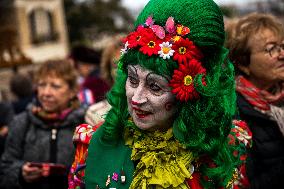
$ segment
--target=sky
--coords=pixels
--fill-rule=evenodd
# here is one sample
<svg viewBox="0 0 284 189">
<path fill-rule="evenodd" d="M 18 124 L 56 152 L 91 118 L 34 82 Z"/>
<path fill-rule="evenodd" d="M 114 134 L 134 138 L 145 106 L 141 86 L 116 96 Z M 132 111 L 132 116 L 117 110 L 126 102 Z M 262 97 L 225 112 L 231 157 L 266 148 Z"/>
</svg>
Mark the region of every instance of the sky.
<svg viewBox="0 0 284 189">
<path fill-rule="evenodd" d="M 122 0 L 122 4 L 130 9 L 136 10 L 139 9 L 143 8 L 145 6 L 149 0 Z M 214 0 L 217 4 L 221 5 L 233 3 L 234 4 L 241 4 L 239 5 L 244 4 L 250 2 L 257 1 L 255 0 Z"/>
</svg>

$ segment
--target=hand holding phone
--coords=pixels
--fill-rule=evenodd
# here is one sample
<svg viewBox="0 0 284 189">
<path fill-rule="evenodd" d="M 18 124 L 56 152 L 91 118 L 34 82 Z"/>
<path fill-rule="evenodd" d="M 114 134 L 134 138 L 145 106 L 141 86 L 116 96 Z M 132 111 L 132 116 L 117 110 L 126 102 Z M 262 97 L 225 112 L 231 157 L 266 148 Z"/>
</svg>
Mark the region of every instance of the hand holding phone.
<svg viewBox="0 0 284 189">
<path fill-rule="evenodd" d="M 32 166 L 31 163 L 28 162 L 26 163 L 22 166 L 22 175 L 25 181 L 29 183 L 33 182 L 37 180 L 41 177 L 42 177 L 42 169 L 38 166 Z"/>
<path fill-rule="evenodd" d="M 33 162 L 32 161 L 31 166 L 41 168 L 42 172 L 42 176 L 46 177 L 52 175 L 63 175 L 67 174 L 67 168 L 66 166 L 62 164 L 48 163 L 37 163 Z"/>
</svg>

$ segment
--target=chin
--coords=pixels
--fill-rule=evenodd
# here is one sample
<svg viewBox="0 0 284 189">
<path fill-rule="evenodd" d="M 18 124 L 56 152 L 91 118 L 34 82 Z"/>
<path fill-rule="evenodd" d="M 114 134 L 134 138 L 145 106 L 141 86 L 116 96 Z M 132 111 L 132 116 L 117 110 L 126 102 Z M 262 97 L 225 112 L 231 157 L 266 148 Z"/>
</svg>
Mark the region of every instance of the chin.
<svg viewBox="0 0 284 189">
<path fill-rule="evenodd" d="M 51 107 L 43 107 L 44 111 L 51 113 L 55 112 L 56 109 Z"/>
<path fill-rule="evenodd" d="M 143 122 L 136 120 L 136 118 L 133 119 L 133 120 L 135 124 L 139 129 L 143 130 L 147 130 L 153 127 L 153 126 L 144 122 Z"/>
</svg>

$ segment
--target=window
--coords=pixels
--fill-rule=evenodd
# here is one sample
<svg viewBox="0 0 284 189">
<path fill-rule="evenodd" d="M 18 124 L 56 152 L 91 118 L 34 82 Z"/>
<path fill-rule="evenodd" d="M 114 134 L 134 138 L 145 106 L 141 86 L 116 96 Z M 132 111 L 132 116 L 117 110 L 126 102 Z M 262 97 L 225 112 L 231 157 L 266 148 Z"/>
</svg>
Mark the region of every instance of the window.
<svg viewBox="0 0 284 189">
<path fill-rule="evenodd" d="M 52 13 L 46 10 L 42 9 L 36 9 L 30 13 L 29 17 L 31 29 L 31 42 L 34 44 L 39 44 L 41 43 L 54 41 L 58 40 L 58 34 L 54 29 L 53 17 Z"/>
</svg>

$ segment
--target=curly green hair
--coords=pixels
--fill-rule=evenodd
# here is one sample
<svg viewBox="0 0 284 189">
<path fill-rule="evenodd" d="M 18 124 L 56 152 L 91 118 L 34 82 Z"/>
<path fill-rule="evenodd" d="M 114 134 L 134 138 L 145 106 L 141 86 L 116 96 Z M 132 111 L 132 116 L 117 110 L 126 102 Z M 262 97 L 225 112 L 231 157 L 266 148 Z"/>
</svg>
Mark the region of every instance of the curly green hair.
<svg viewBox="0 0 284 189">
<path fill-rule="evenodd" d="M 191 32 L 188 37 L 202 52 L 204 57 L 201 61 L 207 72 L 205 77 L 206 85 L 202 85 L 202 74 L 194 78 L 194 85 L 201 97 L 197 101 L 178 102 L 178 112 L 173 124 L 173 130 L 175 138 L 180 142 L 186 145 L 187 148 L 198 156 L 209 156 L 217 167 L 210 167 L 206 164 L 200 166 L 201 175 L 207 176 L 207 183 L 204 179 L 202 183 L 205 188 L 216 188 L 221 186 L 225 187 L 231 177 L 238 162 L 237 158 L 232 155 L 235 147 L 229 145 L 227 137 L 232 127 L 232 119 L 236 110 L 236 98 L 234 80 L 234 69 L 232 64 L 228 60 L 228 50 L 223 47 L 225 35 L 224 30 L 223 17 L 221 12 L 217 5 L 211 0 L 151 0 L 140 14 L 137 19 L 135 26 L 143 24 L 149 15 L 152 15 L 155 23 L 162 26 L 165 25 L 167 19 L 171 16 L 178 22 L 185 26 L 189 27 Z M 117 140 L 121 138 L 128 119 L 130 115 L 127 108 L 126 92 L 124 87 L 127 79 L 127 65 L 132 64 L 138 64 L 160 75 L 168 75 L 171 79 L 174 70 L 178 68 L 178 63 L 171 59 L 165 60 L 157 56 L 148 56 L 134 49 L 131 49 L 121 57 L 120 62 L 122 66 L 118 71 L 116 81 L 112 89 L 108 94 L 108 100 L 112 107 L 107 116 L 103 127 L 104 131 L 103 140 Z M 208 179 L 213 181 L 208 183 Z"/>
</svg>

